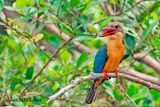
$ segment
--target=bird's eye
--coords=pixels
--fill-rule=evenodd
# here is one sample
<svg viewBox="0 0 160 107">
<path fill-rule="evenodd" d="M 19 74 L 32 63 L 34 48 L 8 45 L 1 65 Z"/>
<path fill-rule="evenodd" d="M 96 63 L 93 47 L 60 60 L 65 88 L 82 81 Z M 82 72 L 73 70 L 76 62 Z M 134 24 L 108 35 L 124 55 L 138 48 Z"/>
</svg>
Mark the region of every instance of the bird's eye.
<svg viewBox="0 0 160 107">
<path fill-rule="evenodd" d="M 120 26 L 116 25 L 115 28 L 118 28 Z"/>
</svg>

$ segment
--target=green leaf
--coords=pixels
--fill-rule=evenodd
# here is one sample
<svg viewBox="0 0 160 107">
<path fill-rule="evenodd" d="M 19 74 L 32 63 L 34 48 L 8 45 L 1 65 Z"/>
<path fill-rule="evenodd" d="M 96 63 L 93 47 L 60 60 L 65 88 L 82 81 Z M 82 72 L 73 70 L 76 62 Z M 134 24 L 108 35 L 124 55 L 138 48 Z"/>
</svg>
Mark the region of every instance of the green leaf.
<svg viewBox="0 0 160 107">
<path fill-rule="evenodd" d="M 0 0 L 0 11 L 3 9 L 4 5 L 4 4 L 3 0 Z"/>
<path fill-rule="evenodd" d="M 15 95 L 13 95 L 12 99 L 15 107 L 25 107 L 25 106 L 21 100 L 22 99 L 20 99 Z"/>
<path fill-rule="evenodd" d="M 69 2 L 64 2 L 66 3 L 62 4 L 61 9 L 66 12 L 68 11 L 66 10 L 68 10 L 70 5 Z"/>
<path fill-rule="evenodd" d="M 160 93 L 154 90 L 152 90 L 150 91 L 154 99 L 157 100 L 159 99 L 160 101 Z"/>
<path fill-rule="evenodd" d="M 126 33 L 125 38 L 126 43 L 129 48 L 132 49 L 135 47 L 135 42 L 136 44 L 135 38 L 128 33 Z M 129 31 L 130 33 L 132 32 L 130 31 Z"/>
<path fill-rule="evenodd" d="M 56 65 L 52 68 L 56 71 L 60 70 L 59 69 L 59 66 L 57 65 Z"/>
<path fill-rule="evenodd" d="M 76 36 L 78 37 L 74 38 L 74 40 L 79 41 L 87 41 L 93 39 L 93 37 L 91 36 Z"/>
<path fill-rule="evenodd" d="M 80 6 L 78 6 L 77 10 L 81 12 L 82 12 L 87 8 L 87 4 L 83 4 Z"/>
<path fill-rule="evenodd" d="M 71 57 L 71 56 L 67 49 L 65 48 L 64 48 L 60 50 L 60 55 L 64 63 L 66 64 L 70 61 Z"/>
<path fill-rule="evenodd" d="M 137 32 L 133 30 L 133 28 L 128 27 L 124 26 L 123 29 L 124 27 L 124 32 L 125 32 L 129 35 L 134 37 L 136 39 L 140 40 L 142 39 L 138 36 Z"/>
<path fill-rule="evenodd" d="M 60 46 L 60 42 L 59 38 L 58 38 L 55 36 L 50 36 L 48 39 L 49 42 L 53 47 L 58 48 Z"/>
<path fill-rule="evenodd" d="M 72 28 L 70 26 L 63 23 L 59 23 L 59 27 L 64 31 L 68 33 L 71 33 L 72 32 Z"/>
<path fill-rule="evenodd" d="M 122 95 L 120 95 L 118 91 L 115 89 L 114 88 L 113 93 L 116 99 L 120 101 L 121 100 L 123 99 Z"/>
<path fill-rule="evenodd" d="M 82 65 L 82 64 L 88 57 L 88 56 L 87 52 L 82 52 L 82 53 L 78 59 L 76 64 L 78 68 L 80 65 Z"/>
<path fill-rule="evenodd" d="M 38 96 L 33 96 L 33 98 L 32 102 L 34 105 L 38 105 L 42 103 L 42 97 Z"/>
<path fill-rule="evenodd" d="M 11 82 L 10 85 L 11 90 L 14 90 L 17 84 L 15 82 Z"/>
<path fill-rule="evenodd" d="M 37 1 L 39 4 L 40 5 L 45 7 L 46 5 L 45 1 L 43 0 L 37 0 Z"/>
<path fill-rule="evenodd" d="M 79 0 L 70 0 L 70 3 L 72 7 L 74 7 L 79 4 Z"/>
<path fill-rule="evenodd" d="M 151 99 L 147 98 L 145 100 L 144 98 L 143 105 L 148 105 L 152 102 Z"/>
<path fill-rule="evenodd" d="M 97 33 L 97 29 L 92 25 L 88 25 L 87 27 L 89 31 Z"/>
<path fill-rule="evenodd" d="M 52 87 L 52 88 L 55 92 L 58 88 L 59 89 L 60 86 L 59 85 L 56 81 Z"/>
<path fill-rule="evenodd" d="M 32 4 L 33 0 L 24 0 L 26 1 L 22 0 L 16 0 L 15 5 L 17 7 L 23 7 L 28 6 Z"/>
<path fill-rule="evenodd" d="M 128 86 L 127 90 L 127 94 L 130 96 L 131 96 L 135 95 L 138 91 L 136 87 L 132 84 Z"/>
<path fill-rule="evenodd" d="M 105 20 L 100 19 L 102 20 L 100 23 L 100 29 L 104 28 L 105 26 L 113 20 L 113 16 L 109 16 L 105 18 Z"/>
<path fill-rule="evenodd" d="M 42 61 L 45 61 L 43 62 L 47 61 L 48 57 L 46 55 L 43 51 L 39 51 L 39 55 L 38 55 Z"/>
<path fill-rule="evenodd" d="M 40 13 L 44 11 L 42 10 L 37 10 L 32 12 L 31 12 L 24 16 L 23 19 L 25 21 L 27 21 L 33 17 L 35 13 Z"/>
<path fill-rule="evenodd" d="M 6 35 L 7 33 L 4 29 L 0 29 L 0 35 Z M 1 26 L 0 25 L 0 27 L 1 27 Z"/>
<path fill-rule="evenodd" d="M 133 23 L 131 19 L 121 19 L 121 21 L 120 19 L 121 23 L 128 24 L 132 24 Z"/>
<path fill-rule="evenodd" d="M 145 40 L 149 38 L 149 34 L 157 24 L 157 22 L 155 20 L 149 27 L 149 28 L 144 30 L 142 34 L 142 38 L 146 39 Z"/>
<path fill-rule="evenodd" d="M 26 79 L 31 79 L 33 75 L 34 69 L 34 67 L 32 66 L 28 68 L 27 68 L 25 76 Z"/>
<path fill-rule="evenodd" d="M 160 7 L 160 1 L 158 0 L 156 0 L 152 6 L 151 6 L 142 13 L 140 15 L 138 20 L 139 22 L 143 21 L 146 16 L 149 15 L 154 11 Z"/>
<path fill-rule="evenodd" d="M 43 93 L 47 95 L 52 94 L 53 93 L 52 88 L 47 86 L 48 85 L 42 85 Z"/>
<path fill-rule="evenodd" d="M 3 80 L 2 76 L 1 78 L 0 76 L 0 86 L 2 84 Z"/>
<path fill-rule="evenodd" d="M 15 76 L 13 77 L 11 78 L 13 79 L 11 79 L 13 83 L 19 84 L 17 83 L 22 84 L 23 84 L 21 79 Z"/>
</svg>

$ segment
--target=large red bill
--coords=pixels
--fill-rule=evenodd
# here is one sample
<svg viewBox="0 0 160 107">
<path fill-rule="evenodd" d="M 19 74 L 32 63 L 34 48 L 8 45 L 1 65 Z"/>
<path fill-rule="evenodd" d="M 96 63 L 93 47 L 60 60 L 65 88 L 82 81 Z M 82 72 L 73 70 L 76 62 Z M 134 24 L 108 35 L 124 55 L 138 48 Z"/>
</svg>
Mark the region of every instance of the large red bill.
<svg viewBox="0 0 160 107">
<path fill-rule="evenodd" d="M 116 28 L 110 27 L 106 27 L 102 29 L 104 32 L 101 36 L 101 37 L 110 36 L 114 34 L 116 30 Z"/>
</svg>

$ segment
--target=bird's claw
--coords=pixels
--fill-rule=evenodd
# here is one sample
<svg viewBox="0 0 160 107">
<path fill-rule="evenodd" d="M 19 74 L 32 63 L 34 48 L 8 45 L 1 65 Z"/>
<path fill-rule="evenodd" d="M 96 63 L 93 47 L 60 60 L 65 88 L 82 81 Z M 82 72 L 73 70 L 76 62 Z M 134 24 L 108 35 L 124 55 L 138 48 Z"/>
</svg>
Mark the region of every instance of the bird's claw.
<svg viewBox="0 0 160 107">
<path fill-rule="evenodd" d="M 114 72 L 116 76 L 117 78 L 118 76 L 118 70 L 116 69 L 115 68 Z"/>
<path fill-rule="evenodd" d="M 103 70 L 102 72 L 104 75 L 104 79 L 108 79 L 108 75 L 107 71 Z"/>
</svg>

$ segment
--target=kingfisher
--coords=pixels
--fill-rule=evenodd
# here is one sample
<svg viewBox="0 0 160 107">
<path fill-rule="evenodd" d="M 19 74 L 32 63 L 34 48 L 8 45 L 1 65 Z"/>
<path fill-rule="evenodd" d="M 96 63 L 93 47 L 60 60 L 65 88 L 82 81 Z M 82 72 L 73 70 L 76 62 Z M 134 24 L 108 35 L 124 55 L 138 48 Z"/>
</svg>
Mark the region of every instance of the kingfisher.
<svg viewBox="0 0 160 107">
<path fill-rule="evenodd" d="M 87 96 L 85 100 L 85 103 L 88 104 L 92 103 L 96 96 L 98 86 L 102 84 L 104 81 L 108 79 L 108 72 L 112 73 L 113 72 L 115 73 L 116 77 L 118 77 L 118 73 L 117 69 L 123 57 L 125 49 L 124 50 L 123 40 L 124 36 L 123 29 L 120 23 L 118 22 L 112 22 L 107 25 L 107 26 L 102 29 L 103 33 L 101 36 L 102 37 L 107 37 L 107 41 L 106 44 L 103 45 L 96 54 L 94 61 L 93 72 L 94 73 L 103 73 L 104 75 L 104 77 L 102 78 L 95 78 L 92 83 Z"/>
</svg>

